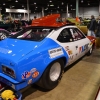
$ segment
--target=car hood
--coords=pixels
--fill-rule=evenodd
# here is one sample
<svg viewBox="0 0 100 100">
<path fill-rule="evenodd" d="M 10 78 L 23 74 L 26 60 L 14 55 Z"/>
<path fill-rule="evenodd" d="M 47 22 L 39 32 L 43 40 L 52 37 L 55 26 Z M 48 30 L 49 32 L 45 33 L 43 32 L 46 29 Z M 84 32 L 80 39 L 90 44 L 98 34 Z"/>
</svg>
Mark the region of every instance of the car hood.
<svg viewBox="0 0 100 100">
<path fill-rule="evenodd" d="M 0 42 L 0 60 L 3 60 L 5 57 L 5 62 L 7 58 L 8 59 L 11 61 L 17 62 L 15 61 L 17 61 L 29 53 L 37 48 L 41 45 L 42 41 L 41 42 L 37 42 L 24 40 L 14 39 L 8 38 Z"/>
</svg>

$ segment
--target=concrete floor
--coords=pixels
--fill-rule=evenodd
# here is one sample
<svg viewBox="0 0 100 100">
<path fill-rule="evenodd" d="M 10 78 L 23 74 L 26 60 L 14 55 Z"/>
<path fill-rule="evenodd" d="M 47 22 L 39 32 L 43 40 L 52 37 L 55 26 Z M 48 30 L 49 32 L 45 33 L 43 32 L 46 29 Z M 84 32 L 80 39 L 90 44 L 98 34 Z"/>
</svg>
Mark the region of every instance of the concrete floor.
<svg viewBox="0 0 100 100">
<path fill-rule="evenodd" d="M 68 66 L 70 67 L 66 69 L 61 81 L 58 86 L 54 89 L 50 91 L 45 91 L 38 87 L 34 85 L 30 87 L 29 87 L 25 90 L 24 90 L 22 94 L 23 94 L 23 100 L 94 100 L 95 97 L 97 93 L 98 89 L 100 85 L 100 49 L 96 49 L 92 52 L 94 53 L 90 56 L 86 56 L 81 59 L 71 66 Z"/>
</svg>

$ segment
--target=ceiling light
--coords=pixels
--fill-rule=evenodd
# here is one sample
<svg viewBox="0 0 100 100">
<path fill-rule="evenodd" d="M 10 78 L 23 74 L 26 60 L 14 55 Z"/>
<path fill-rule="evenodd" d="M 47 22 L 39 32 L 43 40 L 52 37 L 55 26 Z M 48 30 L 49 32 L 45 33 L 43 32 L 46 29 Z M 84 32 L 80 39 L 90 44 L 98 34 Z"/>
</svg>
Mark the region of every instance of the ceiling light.
<svg viewBox="0 0 100 100">
<path fill-rule="evenodd" d="M 24 7 L 24 5 L 21 6 Z"/>
<path fill-rule="evenodd" d="M 5 5 L 5 3 L 2 4 Z"/>
<path fill-rule="evenodd" d="M 56 7 L 59 8 L 59 7 L 60 6 Z"/>
<path fill-rule="evenodd" d="M 71 5 L 70 5 L 71 7 L 73 6 Z"/>
<path fill-rule="evenodd" d="M 14 7 L 16 6 L 11 6 Z"/>
<path fill-rule="evenodd" d="M 83 0 L 81 0 L 81 3 L 83 3 Z"/>
<path fill-rule="evenodd" d="M 18 0 L 14 1 L 17 2 L 18 2 Z"/>
<path fill-rule="evenodd" d="M 90 5 L 90 3 L 87 4 Z"/>
<path fill-rule="evenodd" d="M 38 8 L 37 6 L 36 8 Z"/>
<path fill-rule="evenodd" d="M 51 0 L 48 2 L 53 2 Z"/>
<path fill-rule="evenodd" d="M 63 5 L 64 5 L 63 1 L 62 4 Z"/>
<path fill-rule="evenodd" d="M 47 10 L 48 10 L 48 8 L 44 9 Z"/>
<path fill-rule="evenodd" d="M 33 3 L 36 5 L 36 2 Z"/>
</svg>

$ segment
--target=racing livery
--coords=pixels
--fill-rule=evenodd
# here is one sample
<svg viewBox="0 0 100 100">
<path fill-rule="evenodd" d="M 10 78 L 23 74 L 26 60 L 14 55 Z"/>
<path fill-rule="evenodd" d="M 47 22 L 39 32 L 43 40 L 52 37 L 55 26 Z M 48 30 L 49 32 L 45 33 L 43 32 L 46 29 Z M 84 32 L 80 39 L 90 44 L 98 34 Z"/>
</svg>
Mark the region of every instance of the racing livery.
<svg viewBox="0 0 100 100">
<path fill-rule="evenodd" d="M 11 87 L 16 90 L 19 90 L 31 84 L 35 83 L 44 88 L 50 90 L 56 87 L 61 79 L 64 72 L 64 68 L 71 64 L 81 57 L 86 54 L 89 55 L 92 53 L 94 38 L 91 37 L 87 38 L 76 26 L 70 25 L 64 22 L 59 21 L 55 20 L 59 17 L 59 13 L 54 15 L 50 15 L 33 21 L 32 25 L 28 27 L 26 27 L 22 30 L 16 34 L 0 42 L 0 81 L 4 83 L 5 83 Z"/>
</svg>

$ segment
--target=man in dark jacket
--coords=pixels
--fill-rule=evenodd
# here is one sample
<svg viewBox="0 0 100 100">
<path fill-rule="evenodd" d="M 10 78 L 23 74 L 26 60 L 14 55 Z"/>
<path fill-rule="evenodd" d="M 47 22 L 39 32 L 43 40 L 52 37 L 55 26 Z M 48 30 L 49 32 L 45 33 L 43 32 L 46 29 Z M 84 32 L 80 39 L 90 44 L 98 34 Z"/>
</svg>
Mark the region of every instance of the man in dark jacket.
<svg viewBox="0 0 100 100">
<path fill-rule="evenodd" d="M 100 38 L 100 14 L 97 21 L 97 29 L 96 36 Z"/>
<path fill-rule="evenodd" d="M 87 32 L 90 32 L 88 35 L 96 37 L 95 32 L 97 25 L 97 23 L 93 14 L 91 17 L 90 26 L 89 24 L 88 29 L 89 31 Z"/>
</svg>

